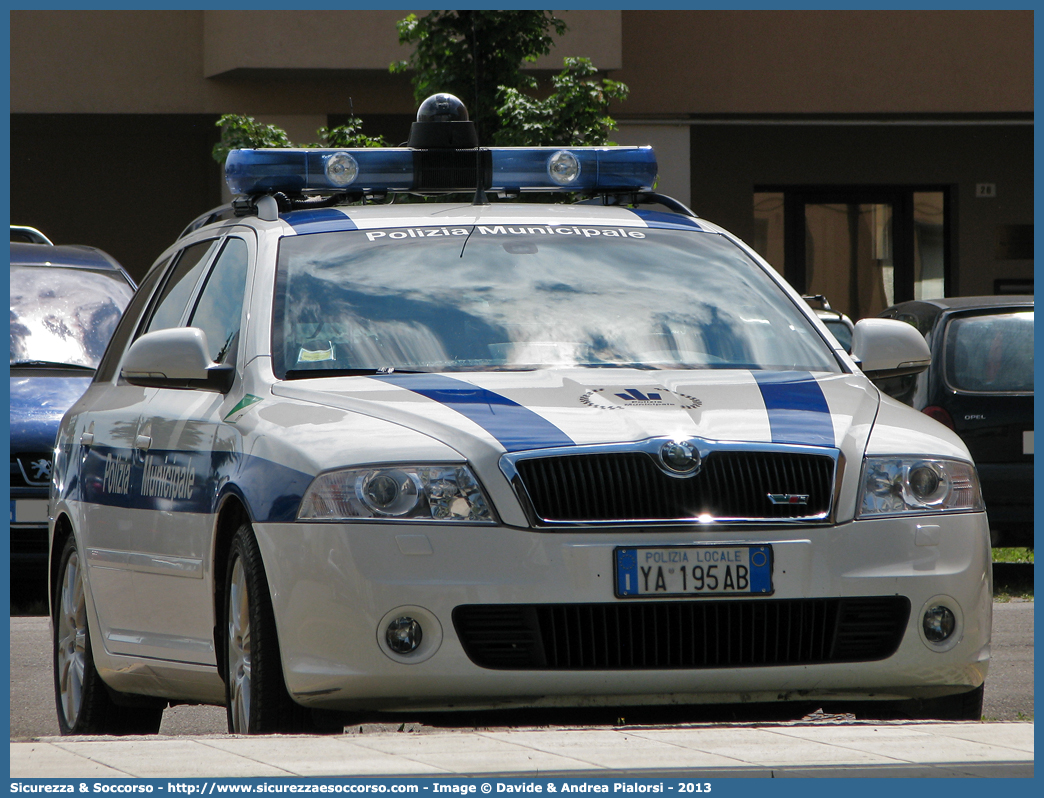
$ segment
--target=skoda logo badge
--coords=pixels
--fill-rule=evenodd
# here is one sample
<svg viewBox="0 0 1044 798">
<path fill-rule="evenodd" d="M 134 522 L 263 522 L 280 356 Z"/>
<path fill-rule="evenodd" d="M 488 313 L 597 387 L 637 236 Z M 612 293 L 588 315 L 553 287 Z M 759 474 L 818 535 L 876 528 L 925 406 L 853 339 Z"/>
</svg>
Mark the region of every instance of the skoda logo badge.
<svg viewBox="0 0 1044 798">
<path fill-rule="evenodd" d="M 660 448 L 660 458 L 667 469 L 675 474 L 689 476 L 694 474 L 700 469 L 701 459 L 698 450 L 691 443 L 683 441 L 668 441 Z"/>
</svg>

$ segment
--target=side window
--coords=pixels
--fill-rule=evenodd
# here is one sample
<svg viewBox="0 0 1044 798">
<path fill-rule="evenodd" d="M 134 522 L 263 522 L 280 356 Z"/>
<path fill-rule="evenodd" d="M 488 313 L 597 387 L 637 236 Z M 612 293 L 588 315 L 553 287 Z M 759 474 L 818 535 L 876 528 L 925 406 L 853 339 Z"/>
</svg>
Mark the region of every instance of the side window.
<svg viewBox="0 0 1044 798">
<path fill-rule="evenodd" d="M 141 333 L 171 328 L 179 325 L 198 281 L 202 270 L 208 260 L 207 255 L 216 245 L 215 239 L 191 245 L 183 250 L 158 298 L 146 327 Z"/>
<path fill-rule="evenodd" d="M 157 284 L 167 270 L 169 258 L 150 270 L 128 304 L 100 362 L 94 378 L 96 382 L 107 382 L 113 378 L 124 351 Z"/>
<path fill-rule="evenodd" d="M 224 248 L 207 278 L 206 284 L 193 311 L 189 326 L 200 328 L 206 333 L 211 360 L 218 363 L 234 363 L 243 306 L 249 253 L 246 243 L 240 238 L 229 238 Z"/>
</svg>

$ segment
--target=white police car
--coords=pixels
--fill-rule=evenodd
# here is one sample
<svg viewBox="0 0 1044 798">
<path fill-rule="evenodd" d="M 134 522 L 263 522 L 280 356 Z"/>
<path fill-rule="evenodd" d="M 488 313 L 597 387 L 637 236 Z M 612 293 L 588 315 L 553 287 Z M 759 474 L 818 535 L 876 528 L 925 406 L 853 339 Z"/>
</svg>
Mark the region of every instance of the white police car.
<svg viewBox="0 0 1044 798">
<path fill-rule="evenodd" d="M 464 118 L 439 119 L 427 102 L 407 148 L 235 151 L 226 165 L 239 216 L 197 226 L 163 253 L 136 293 L 88 391 L 62 422 L 50 506 L 56 700 L 62 733 L 155 731 L 167 702 L 225 703 L 232 732 L 306 729 L 318 710 L 353 711 L 847 699 L 910 699 L 915 713 L 978 718 L 990 649 L 991 597 L 989 537 L 974 466 L 953 432 L 880 394 L 794 291 L 743 242 L 662 197 L 673 210 L 643 204 L 657 171 L 651 150 L 638 148 L 480 149 Z M 930 359 L 922 337 L 902 322 L 872 318 L 856 325 L 854 352 L 877 376 L 921 370 Z M 552 189 L 594 197 L 588 204 L 537 204 L 496 198 Z M 398 193 L 433 194 L 462 189 L 476 194 L 464 203 L 373 202 Z"/>
</svg>

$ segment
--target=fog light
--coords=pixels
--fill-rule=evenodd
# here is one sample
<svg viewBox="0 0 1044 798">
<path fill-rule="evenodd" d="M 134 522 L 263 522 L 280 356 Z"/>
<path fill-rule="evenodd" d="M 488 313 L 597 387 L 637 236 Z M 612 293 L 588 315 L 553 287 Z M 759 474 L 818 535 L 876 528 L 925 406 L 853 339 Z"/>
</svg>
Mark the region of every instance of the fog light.
<svg viewBox="0 0 1044 798">
<path fill-rule="evenodd" d="M 954 614 L 948 607 L 941 605 L 936 605 L 928 608 L 925 612 L 923 619 L 923 628 L 925 636 L 930 643 L 941 643 L 948 639 L 953 633 L 956 627 L 956 619 Z"/>
<path fill-rule="evenodd" d="M 386 633 L 386 640 L 391 650 L 399 654 L 408 654 L 417 649 L 421 643 L 423 635 L 421 625 L 411 617 L 404 616 L 395 619 L 389 623 Z"/>
</svg>

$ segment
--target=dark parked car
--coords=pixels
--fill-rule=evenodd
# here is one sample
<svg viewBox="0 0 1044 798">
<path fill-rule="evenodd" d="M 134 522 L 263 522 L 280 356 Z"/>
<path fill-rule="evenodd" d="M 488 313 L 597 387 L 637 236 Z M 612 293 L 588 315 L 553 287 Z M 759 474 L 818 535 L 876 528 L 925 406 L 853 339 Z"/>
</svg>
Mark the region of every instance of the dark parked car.
<svg viewBox="0 0 1044 798">
<path fill-rule="evenodd" d="M 995 544 L 1033 546 L 1033 508 L 1034 298 L 1030 296 L 988 296 L 909 301 L 886 309 L 881 316 L 910 322 L 925 336 L 932 352 L 932 365 L 920 375 L 893 379 L 880 384 L 885 391 L 952 428 L 962 437 L 976 462 Z"/>
<path fill-rule="evenodd" d="M 10 312 L 11 582 L 15 587 L 37 577 L 43 588 L 47 553 L 47 501 L 55 437 L 63 415 L 85 391 L 117 323 L 136 286 L 116 260 L 100 250 L 82 246 L 57 246 L 41 243 L 10 242 Z"/>
</svg>

